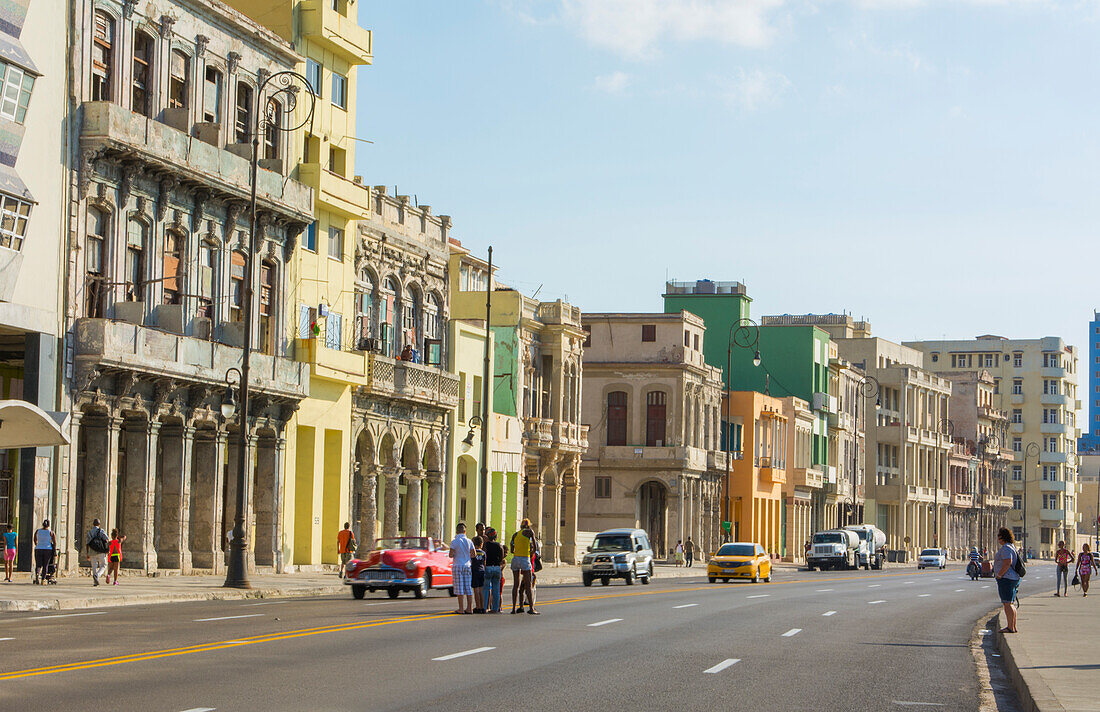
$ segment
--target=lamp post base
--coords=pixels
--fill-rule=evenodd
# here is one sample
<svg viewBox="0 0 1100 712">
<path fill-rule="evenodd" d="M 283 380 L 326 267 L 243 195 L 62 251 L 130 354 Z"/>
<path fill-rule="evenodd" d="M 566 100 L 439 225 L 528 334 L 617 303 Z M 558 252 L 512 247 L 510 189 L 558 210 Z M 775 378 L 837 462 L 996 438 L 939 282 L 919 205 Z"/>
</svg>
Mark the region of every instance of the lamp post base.
<svg viewBox="0 0 1100 712">
<path fill-rule="evenodd" d="M 245 552 L 244 547 L 237 548 L 231 545 L 229 562 L 227 568 L 226 580 L 222 587 L 241 589 L 251 589 L 252 587 L 247 576 L 247 569 L 245 561 Z M 241 540 L 235 537 L 234 541 Z"/>
</svg>

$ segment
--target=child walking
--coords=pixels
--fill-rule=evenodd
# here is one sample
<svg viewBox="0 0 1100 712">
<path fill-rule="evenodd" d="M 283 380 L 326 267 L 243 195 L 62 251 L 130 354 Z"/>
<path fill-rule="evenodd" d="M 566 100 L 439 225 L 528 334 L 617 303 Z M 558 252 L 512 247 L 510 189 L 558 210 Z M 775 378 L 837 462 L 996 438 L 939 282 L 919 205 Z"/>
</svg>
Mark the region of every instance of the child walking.
<svg viewBox="0 0 1100 712">
<path fill-rule="evenodd" d="M 122 543 L 126 540 L 125 536 L 119 537 L 118 528 L 111 530 L 111 539 L 109 545 L 108 561 L 107 584 L 111 584 L 111 574 L 114 573 L 114 585 L 118 585 L 118 580 L 120 564 L 122 555 Z"/>
</svg>

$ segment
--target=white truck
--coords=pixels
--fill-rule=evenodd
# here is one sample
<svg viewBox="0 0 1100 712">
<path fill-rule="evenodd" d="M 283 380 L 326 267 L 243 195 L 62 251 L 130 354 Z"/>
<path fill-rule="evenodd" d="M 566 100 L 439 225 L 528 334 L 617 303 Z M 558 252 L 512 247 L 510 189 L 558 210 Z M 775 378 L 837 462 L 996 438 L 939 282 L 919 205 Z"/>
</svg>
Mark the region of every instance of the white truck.
<svg viewBox="0 0 1100 712">
<path fill-rule="evenodd" d="M 859 550 L 859 565 L 866 569 L 881 569 L 886 559 L 886 536 L 884 532 L 872 524 L 864 524 L 860 525 L 850 525 L 843 528 L 856 532 L 860 539 Z"/>
<path fill-rule="evenodd" d="M 815 533 L 812 538 L 811 549 L 807 556 L 807 569 L 811 571 L 818 567 L 822 570 L 835 569 L 853 569 L 858 567 L 860 539 L 856 532 L 846 529 L 835 529 Z"/>
</svg>

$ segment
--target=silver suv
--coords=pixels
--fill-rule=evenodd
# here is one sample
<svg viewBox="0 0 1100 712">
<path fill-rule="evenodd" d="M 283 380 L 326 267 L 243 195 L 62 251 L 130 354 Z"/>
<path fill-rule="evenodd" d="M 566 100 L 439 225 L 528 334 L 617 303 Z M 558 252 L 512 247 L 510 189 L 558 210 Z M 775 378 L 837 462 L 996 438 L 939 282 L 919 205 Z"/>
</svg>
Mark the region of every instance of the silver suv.
<svg viewBox="0 0 1100 712">
<path fill-rule="evenodd" d="M 654 569 L 654 555 L 646 532 L 640 529 L 620 528 L 607 530 L 597 534 L 582 561 L 582 578 L 584 586 L 591 586 L 594 579 L 599 579 L 602 585 L 609 585 L 611 578 L 622 578 L 627 585 L 632 585 L 637 578 L 644 584 L 650 583 Z"/>
</svg>

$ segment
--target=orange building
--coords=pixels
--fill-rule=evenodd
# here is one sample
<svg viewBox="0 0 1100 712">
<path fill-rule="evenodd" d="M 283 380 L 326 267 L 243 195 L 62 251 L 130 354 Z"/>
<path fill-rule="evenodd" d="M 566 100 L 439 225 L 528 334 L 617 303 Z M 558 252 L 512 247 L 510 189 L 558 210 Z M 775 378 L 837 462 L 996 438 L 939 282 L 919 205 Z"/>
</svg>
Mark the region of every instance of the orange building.
<svg viewBox="0 0 1100 712">
<path fill-rule="evenodd" d="M 780 554 L 784 546 L 783 536 L 784 530 L 783 486 L 787 478 L 787 457 L 790 426 L 781 399 L 751 391 L 728 392 L 728 405 L 723 403 L 723 416 L 728 413 L 730 448 L 733 453 L 729 486 L 730 508 L 734 539 L 741 541 L 751 541 L 761 544 L 769 553 Z"/>
</svg>

